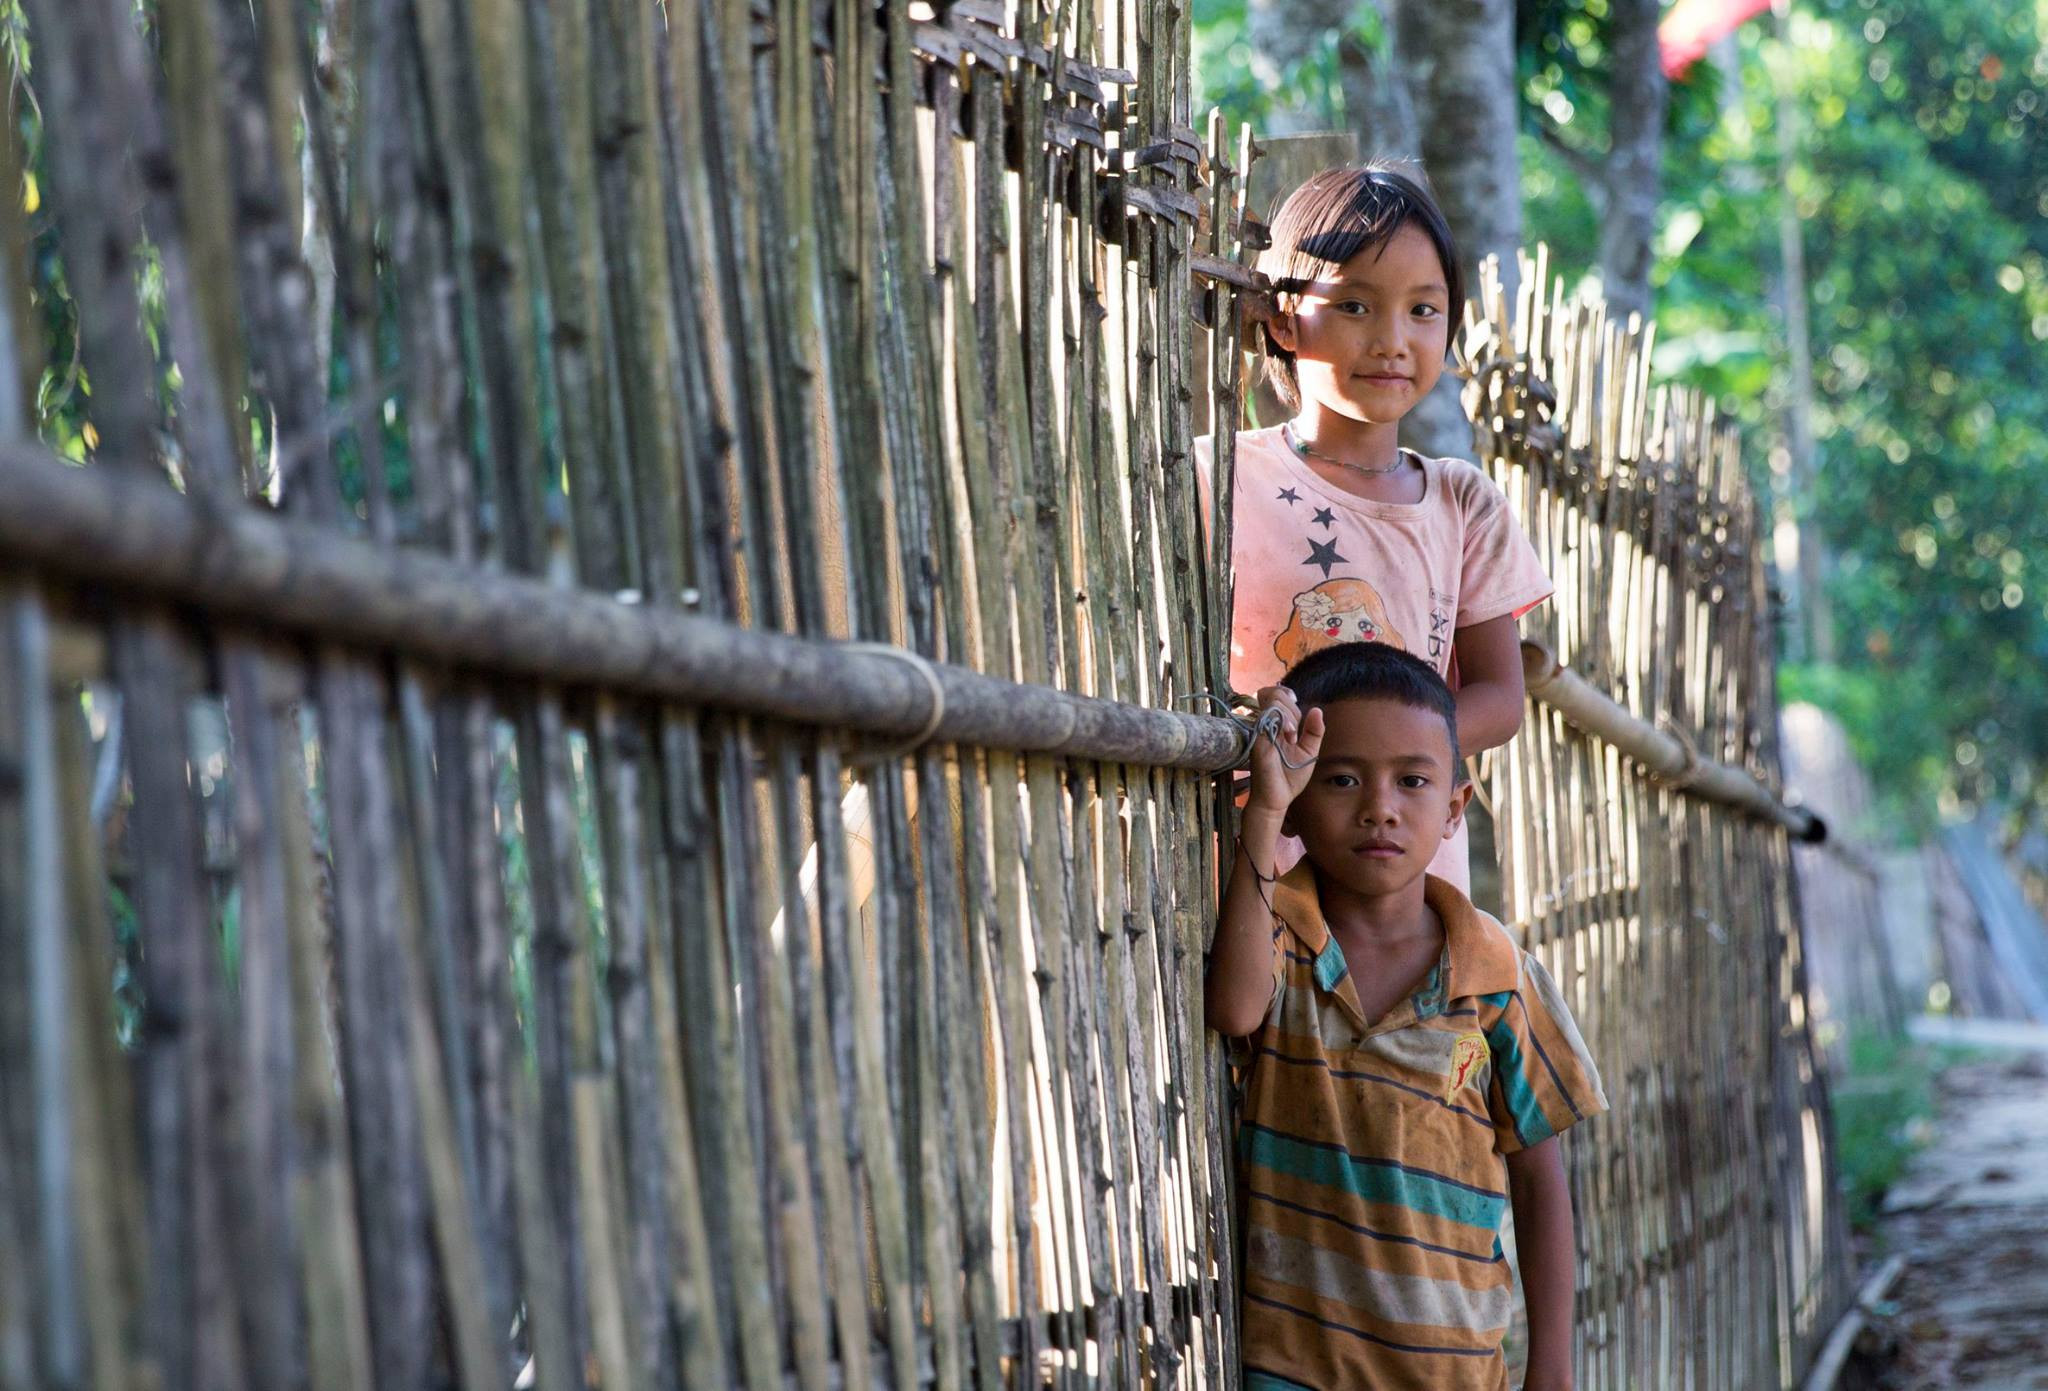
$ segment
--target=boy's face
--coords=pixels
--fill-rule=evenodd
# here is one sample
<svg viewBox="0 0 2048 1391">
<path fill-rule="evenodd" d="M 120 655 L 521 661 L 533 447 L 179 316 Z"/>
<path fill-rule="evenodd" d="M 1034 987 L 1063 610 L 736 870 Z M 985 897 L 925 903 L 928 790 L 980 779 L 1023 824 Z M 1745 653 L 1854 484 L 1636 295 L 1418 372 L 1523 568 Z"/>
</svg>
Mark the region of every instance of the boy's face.
<svg viewBox="0 0 2048 1391">
<path fill-rule="evenodd" d="M 1400 227 L 1391 238 L 1350 258 L 1330 278 L 1316 282 L 1271 327 L 1276 342 L 1296 354 L 1296 378 L 1302 399 L 1368 424 L 1397 422 L 1427 396 L 1444 370 L 1451 314 L 1444 267 L 1428 234 L 1411 222 Z"/>
<path fill-rule="evenodd" d="M 1299 837 L 1319 873 L 1360 894 L 1380 897 L 1419 881 L 1441 842 L 1455 832 L 1473 789 L 1456 783 L 1446 723 L 1438 713 L 1384 698 L 1339 700 L 1323 706 L 1325 733 L 1310 781 L 1289 808 L 1282 829 Z"/>
</svg>

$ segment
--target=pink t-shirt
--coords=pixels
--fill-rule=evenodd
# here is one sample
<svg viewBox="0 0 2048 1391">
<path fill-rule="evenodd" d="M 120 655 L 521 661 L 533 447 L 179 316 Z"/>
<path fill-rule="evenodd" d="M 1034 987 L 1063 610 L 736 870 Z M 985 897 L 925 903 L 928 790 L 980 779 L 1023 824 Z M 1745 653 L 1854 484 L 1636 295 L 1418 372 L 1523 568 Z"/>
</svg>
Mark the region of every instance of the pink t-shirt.
<svg viewBox="0 0 2048 1391">
<path fill-rule="evenodd" d="M 1230 684 L 1245 696 L 1278 681 L 1288 668 L 1313 651 L 1349 641 L 1385 641 L 1428 660 L 1456 688 L 1454 636 L 1456 629 L 1527 612 L 1554 589 L 1498 487 L 1476 466 L 1461 460 L 1422 457 L 1424 496 L 1414 504 L 1365 500 L 1326 483 L 1288 448 L 1278 426 L 1238 434 L 1230 558 L 1235 581 Z M 1463 824 L 1434 857 L 1430 871 L 1466 890 L 1470 884 Z M 1211 441 L 1205 436 L 1194 446 L 1205 517 L 1212 470 Z"/>
</svg>

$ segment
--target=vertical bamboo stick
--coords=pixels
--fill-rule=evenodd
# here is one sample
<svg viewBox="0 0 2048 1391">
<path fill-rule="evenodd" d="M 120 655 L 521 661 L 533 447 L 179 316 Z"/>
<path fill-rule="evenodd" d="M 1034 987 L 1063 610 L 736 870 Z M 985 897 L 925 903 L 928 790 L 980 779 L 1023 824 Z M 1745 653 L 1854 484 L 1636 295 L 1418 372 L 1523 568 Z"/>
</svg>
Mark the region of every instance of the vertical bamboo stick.
<svg viewBox="0 0 2048 1391">
<path fill-rule="evenodd" d="M 21 734 L 23 859 L 28 899 L 24 907 L 31 1082 L 37 1118 L 33 1181 L 38 1216 L 36 1274 L 41 1287 L 42 1367 L 53 1385 L 84 1386 L 88 1372 L 87 1299 L 107 1299 L 110 1290 L 86 1288 L 82 1279 L 76 1166 L 78 1127 L 70 1093 L 77 1033 L 68 1017 L 70 969 L 64 930 L 64 883 L 57 742 L 46 621 L 38 595 L 20 589 L 8 596 L 8 634 Z M 101 1365 L 99 1372 L 120 1376 L 119 1368 Z M 114 1350 L 101 1346 L 92 1350 L 103 1355 Z"/>
</svg>

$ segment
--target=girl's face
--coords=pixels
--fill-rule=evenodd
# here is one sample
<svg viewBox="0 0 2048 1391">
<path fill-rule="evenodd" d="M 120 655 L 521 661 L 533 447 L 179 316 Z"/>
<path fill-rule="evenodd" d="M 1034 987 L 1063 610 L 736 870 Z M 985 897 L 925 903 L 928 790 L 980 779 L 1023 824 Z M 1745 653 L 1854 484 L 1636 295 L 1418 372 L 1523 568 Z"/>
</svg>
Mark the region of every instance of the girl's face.
<svg viewBox="0 0 2048 1391">
<path fill-rule="evenodd" d="M 1428 234 L 1410 222 L 1379 247 L 1365 249 L 1344 263 L 1331 278 L 1314 283 L 1298 298 L 1291 312 L 1277 316 L 1269 328 L 1279 345 L 1295 354 L 1297 383 L 1304 407 L 1313 404 L 1370 425 L 1397 422 L 1429 393 L 1442 373 L 1451 325 L 1444 267 Z"/>
</svg>

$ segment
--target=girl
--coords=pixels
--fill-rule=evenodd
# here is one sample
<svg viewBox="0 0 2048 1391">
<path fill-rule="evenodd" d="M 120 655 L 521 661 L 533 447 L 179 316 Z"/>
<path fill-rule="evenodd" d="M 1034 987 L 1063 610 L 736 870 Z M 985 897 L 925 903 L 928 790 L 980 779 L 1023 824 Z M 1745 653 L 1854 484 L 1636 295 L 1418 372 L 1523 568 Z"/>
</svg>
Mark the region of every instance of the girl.
<svg viewBox="0 0 2048 1391">
<path fill-rule="evenodd" d="M 1306 654 L 1342 642 L 1385 641 L 1430 662 L 1454 689 L 1461 743 L 1468 754 L 1505 744 L 1520 727 L 1524 692 L 1517 619 L 1553 592 L 1536 555 L 1493 483 L 1469 461 L 1427 458 L 1398 446 L 1398 422 L 1427 396 L 1440 378 L 1464 303 L 1463 275 L 1446 220 L 1424 183 L 1386 162 L 1320 172 L 1288 196 L 1272 222 L 1272 244 L 1257 264 L 1278 289 L 1277 313 L 1257 331 L 1268 380 L 1295 415 L 1282 425 L 1238 434 L 1229 560 L 1236 578 L 1230 684 L 1267 705 L 1281 673 Z M 1469 890 L 1467 839 L 1463 823 L 1430 864 L 1431 873 Z M 1206 436 L 1195 444 L 1206 517 L 1212 453 Z"/>
</svg>

